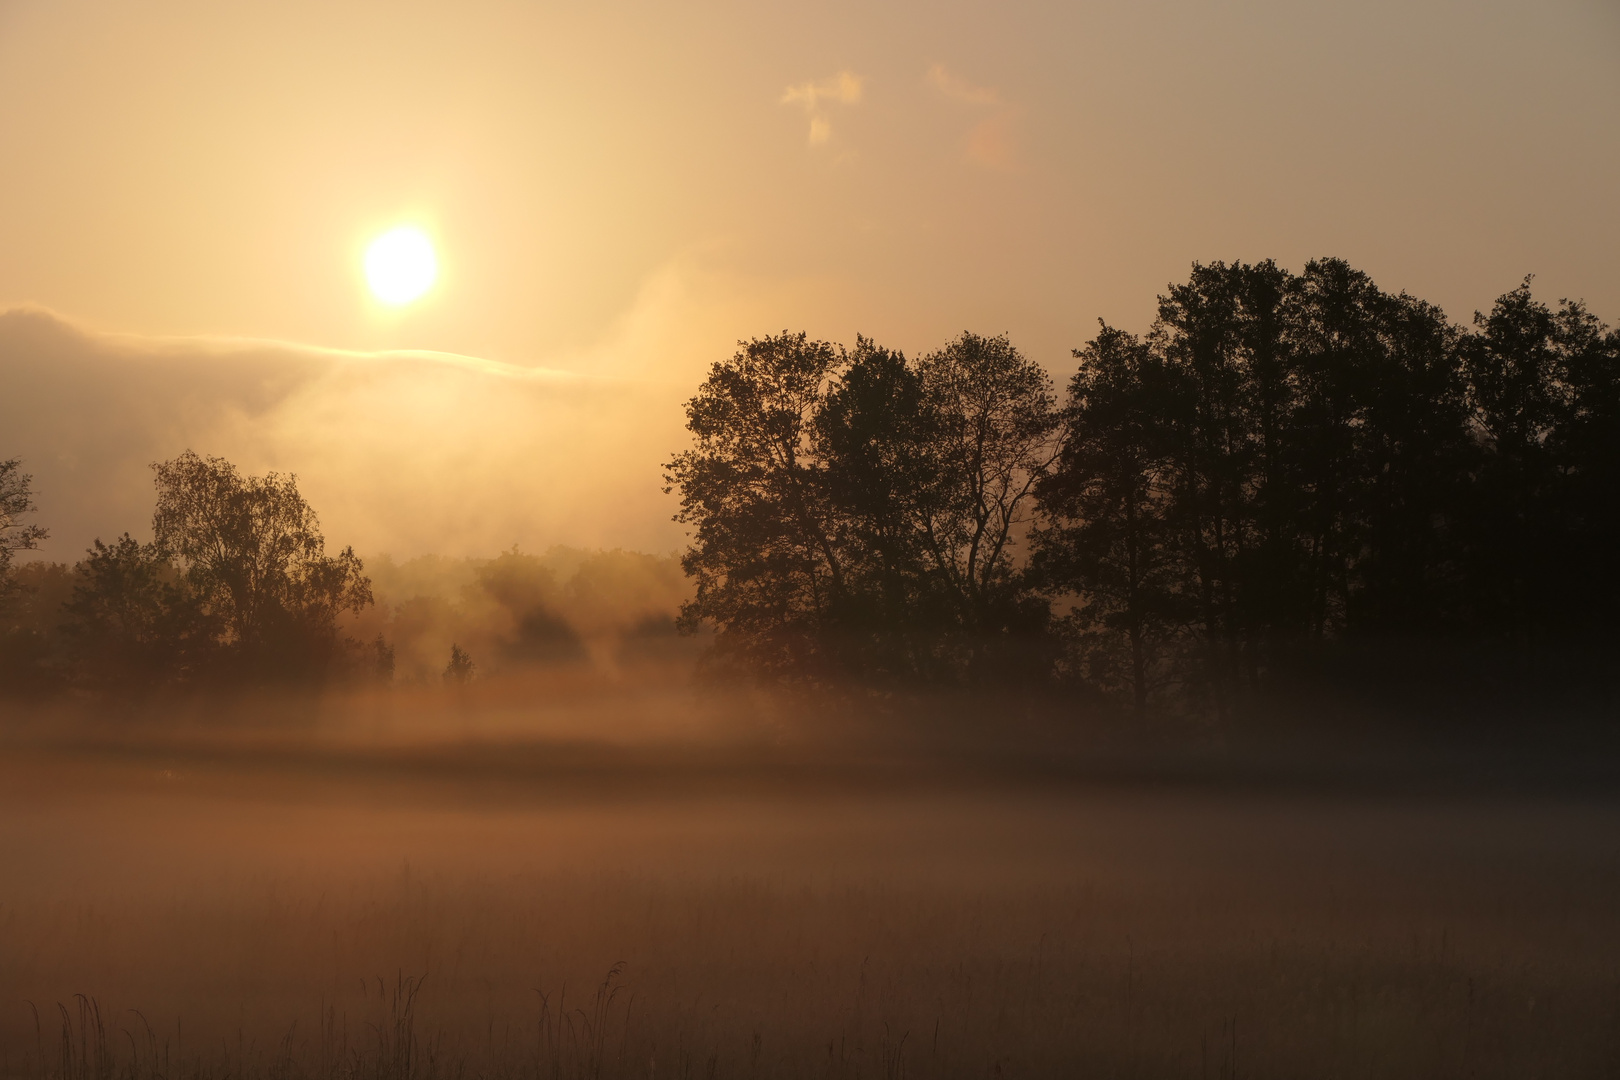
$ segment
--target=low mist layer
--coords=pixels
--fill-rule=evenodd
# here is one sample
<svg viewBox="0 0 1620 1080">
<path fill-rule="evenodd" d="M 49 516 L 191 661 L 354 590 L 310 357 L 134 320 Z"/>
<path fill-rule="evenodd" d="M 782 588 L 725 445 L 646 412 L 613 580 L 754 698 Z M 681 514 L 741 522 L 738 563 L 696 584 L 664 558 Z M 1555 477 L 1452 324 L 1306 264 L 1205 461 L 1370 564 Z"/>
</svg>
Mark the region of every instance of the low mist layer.
<svg viewBox="0 0 1620 1080">
<path fill-rule="evenodd" d="M 677 559 L 623 551 L 592 551 L 555 547 L 538 556 L 514 549 L 491 558 L 424 556 L 398 563 L 387 555 L 366 560 L 378 605 L 355 619 L 353 633 L 366 641 L 379 634 L 396 650 L 396 678 L 416 684 L 440 679 L 452 648 L 458 645 L 490 673 L 529 666 L 587 663 L 603 669 L 644 661 L 690 659 L 702 645 L 678 637 L 674 620 L 690 589 Z"/>
<path fill-rule="evenodd" d="M 543 780 L 495 790 L 474 775 L 403 778 L 172 757 L 12 753 L 0 765 L 0 855 L 8 868 L 0 943 L 0 1049 L 11 1075 L 254 1076 L 1001 1076 L 1106 1075 L 1514 1076 L 1591 1074 L 1614 1059 L 1615 878 L 1613 805 L 1538 797 L 1381 797 L 1155 787 L 1049 790 L 799 787 L 752 794 L 559 788 Z"/>
<path fill-rule="evenodd" d="M 39 550 L 47 558 L 75 560 L 97 536 L 109 541 L 126 530 L 140 535 L 150 517 L 150 464 L 189 450 L 228 458 L 248 471 L 296 474 L 331 534 L 360 550 L 457 555 L 494 552 L 517 542 L 538 548 L 558 543 L 668 551 L 679 541 L 657 466 L 680 441 L 680 389 L 642 380 L 592 377 L 439 353 L 355 353 L 273 342 L 224 339 L 159 339 L 85 333 L 43 310 L 0 311 L 0 364 L 8 389 L 0 398 L 0 430 L 7 432 L 4 456 L 24 459 L 51 535 Z"/>
</svg>

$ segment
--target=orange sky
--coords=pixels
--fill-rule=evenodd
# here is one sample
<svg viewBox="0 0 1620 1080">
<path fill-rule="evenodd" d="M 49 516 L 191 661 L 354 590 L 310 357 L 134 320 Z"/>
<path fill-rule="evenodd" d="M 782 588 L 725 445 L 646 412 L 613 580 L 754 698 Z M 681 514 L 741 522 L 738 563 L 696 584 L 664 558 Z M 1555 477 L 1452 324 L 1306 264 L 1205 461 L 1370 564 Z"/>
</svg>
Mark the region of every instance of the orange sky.
<svg viewBox="0 0 1620 1080">
<path fill-rule="evenodd" d="M 263 5 L 0 0 L 0 307 L 41 304 L 79 328 L 161 339 L 90 350 L 103 364 L 200 336 L 184 349 L 234 357 L 217 337 L 293 342 L 305 350 L 432 350 L 629 382 L 657 400 L 658 438 L 679 439 L 678 402 L 733 339 L 790 327 L 845 341 L 861 332 L 914 352 L 965 330 L 1004 332 L 1061 376 L 1098 317 L 1138 329 L 1150 320 L 1154 295 L 1196 260 L 1344 256 L 1386 287 L 1421 294 L 1462 319 L 1532 271 L 1543 296 L 1584 296 L 1601 315 L 1620 319 L 1620 9 L 1605 0 L 1301 3 L 793 4 L 281 3 Z M 564 514 L 542 479 L 502 499 L 553 499 L 553 510 L 467 532 L 464 547 L 575 541 L 673 547 L 654 452 L 610 426 L 575 431 L 575 443 L 614 463 L 611 514 L 580 492 Z M 293 468 L 327 496 L 322 515 L 364 546 L 432 546 L 352 487 L 367 471 L 318 477 L 340 425 L 399 426 L 338 393 L 279 404 L 278 435 L 213 440 L 251 466 Z M 442 278 L 424 300 L 392 312 L 367 297 L 360 267 L 365 241 L 404 220 L 423 225 L 438 244 Z M 28 413 L 31 434 L 0 454 L 27 456 L 77 551 L 93 526 L 66 502 L 85 455 L 52 440 L 49 409 L 72 407 L 67 387 L 0 407 L 0 424 Z M 135 463 L 202 439 L 222 424 L 163 415 L 122 451 Z M 14 373 L 46 363 L 24 336 L 0 341 L 0 369 Z M 532 440 L 485 469 L 558 471 Z M 477 423 L 416 440 L 479 439 Z M 515 446 L 524 419 L 514 416 L 492 442 Z"/>
</svg>

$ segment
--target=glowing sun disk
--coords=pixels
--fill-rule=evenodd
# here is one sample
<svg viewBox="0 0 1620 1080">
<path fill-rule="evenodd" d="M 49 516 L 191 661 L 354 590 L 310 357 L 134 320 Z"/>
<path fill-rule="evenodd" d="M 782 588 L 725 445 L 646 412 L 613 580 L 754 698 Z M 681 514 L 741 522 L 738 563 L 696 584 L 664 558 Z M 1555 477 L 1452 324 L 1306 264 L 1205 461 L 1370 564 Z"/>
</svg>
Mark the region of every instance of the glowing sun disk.
<svg viewBox="0 0 1620 1080">
<path fill-rule="evenodd" d="M 399 305 L 417 299 L 431 287 L 437 275 L 437 262 L 431 242 L 421 230 L 412 226 L 399 226 L 383 234 L 373 241 L 367 250 L 365 260 L 366 277 L 373 294 L 385 303 Z"/>
</svg>

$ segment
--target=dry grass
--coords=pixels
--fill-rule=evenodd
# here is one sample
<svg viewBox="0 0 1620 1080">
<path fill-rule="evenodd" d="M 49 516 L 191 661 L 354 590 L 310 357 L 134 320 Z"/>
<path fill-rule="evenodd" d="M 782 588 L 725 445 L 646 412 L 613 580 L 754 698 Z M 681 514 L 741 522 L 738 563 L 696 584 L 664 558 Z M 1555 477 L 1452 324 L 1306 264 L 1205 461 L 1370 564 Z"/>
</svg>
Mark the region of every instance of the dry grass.
<svg viewBox="0 0 1620 1080">
<path fill-rule="evenodd" d="M 1600 799 L 1335 795 L 1228 788 L 951 786 L 952 780 L 732 786 L 701 772 L 682 784 L 559 785 L 555 771 L 486 785 L 475 768 L 430 773 L 221 756 L 13 748 L 0 759 L 0 1054 L 6 1076 L 113 1077 L 991 1077 L 1499 1077 L 1613 1075 L 1620 1054 L 1620 807 Z"/>
</svg>

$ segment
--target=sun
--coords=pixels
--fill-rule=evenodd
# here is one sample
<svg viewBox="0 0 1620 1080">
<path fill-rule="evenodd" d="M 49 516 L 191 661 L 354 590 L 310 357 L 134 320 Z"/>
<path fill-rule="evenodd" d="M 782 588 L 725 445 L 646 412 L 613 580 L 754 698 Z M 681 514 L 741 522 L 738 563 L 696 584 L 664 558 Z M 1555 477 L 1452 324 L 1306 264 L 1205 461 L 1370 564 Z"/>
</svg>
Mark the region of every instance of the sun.
<svg viewBox="0 0 1620 1080">
<path fill-rule="evenodd" d="M 366 276 L 373 294 L 384 303 L 402 305 L 417 299 L 431 287 L 437 275 L 437 261 L 432 244 L 422 230 L 409 225 L 396 227 L 381 235 L 370 244 L 365 257 Z"/>
</svg>

